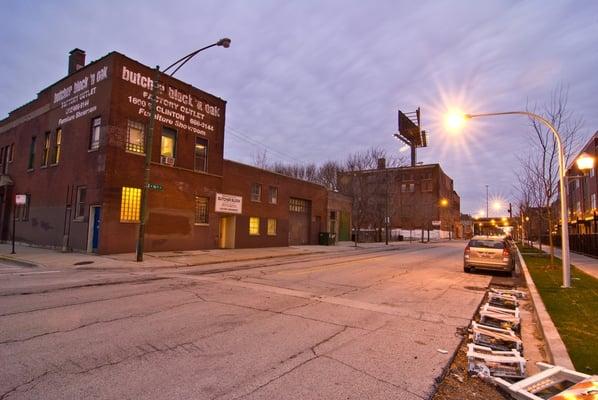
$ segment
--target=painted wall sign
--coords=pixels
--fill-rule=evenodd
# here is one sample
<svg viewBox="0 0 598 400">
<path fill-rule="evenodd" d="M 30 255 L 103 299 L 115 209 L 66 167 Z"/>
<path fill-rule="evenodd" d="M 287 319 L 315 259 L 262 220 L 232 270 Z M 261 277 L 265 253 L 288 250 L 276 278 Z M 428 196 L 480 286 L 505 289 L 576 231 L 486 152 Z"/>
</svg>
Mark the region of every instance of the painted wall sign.
<svg viewBox="0 0 598 400">
<path fill-rule="evenodd" d="M 63 117 L 59 118 L 58 125 L 62 125 L 89 114 L 93 113 L 97 110 L 97 106 L 94 102 L 94 97 L 97 91 L 97 84 L 107 79 L 109 75 L 108 66 L 103 66 L 89 72 L 78 79 L 69 85 L 57 90 L 53 94 L 53 104 L 58 104 L 64 113 Z"/>
<path fill-rule="evenodd" d="M 220 212 L 238 214 L 242 214 L 242 197 L 226 194 L 216 193 L 215 212 Z"/>
<path fill-rule="evenodd" d="M 158 95 L 156 99 L 156 120 L 164 124 L 185 130 L 194 134 L 205 135 L 216 130 L 216 125 L 222 114 L 220 107 L 209 104 L 205 101 L 160 81 L 158 85 Z M 149 118 L 152 104 L 153 77 L 133 70 L 126 66 L 122 66 L 121 79 L 142 89 L 141 93 L 132 93 L 126 97 L 130 104 L 138 107 L 137 114 Z"/>
<path fill-rule="evenodd" d="M 27 196 L 24 194 L 16 194 L 15 197 L 15 204 L 18 205 L 26 205 L 27 201 Z"/>
</svg>

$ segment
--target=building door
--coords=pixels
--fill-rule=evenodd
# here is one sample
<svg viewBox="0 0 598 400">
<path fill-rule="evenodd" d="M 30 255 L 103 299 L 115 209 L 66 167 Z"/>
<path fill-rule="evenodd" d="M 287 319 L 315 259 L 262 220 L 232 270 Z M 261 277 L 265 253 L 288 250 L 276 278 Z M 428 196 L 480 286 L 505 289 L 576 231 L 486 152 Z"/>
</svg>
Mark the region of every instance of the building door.
<svg viewBox="0 0 598 400">
<path fill-rule="evenodd" d="M 236 220 L 236 216 L 220 216 L 219 243 L 219 248 L 231 248 L 229 249 L 235 248 L 235 238 Z"/>
<path fill-rule="evenodd" d="M 340 215 L 338 238 L 339 241 L 346 241 L 350 240 L 350 222 L 349 213 L 341 210 Z"/>
<path fill-rule="evenodd" d="M 88 242 L 87 251 L 90 252 L 97 253 L 99 246 L 99 240 L 101 220 L 101 206 L 91 206 L 89 215 Z"/>
<path fill-rule="evenodd" d="M 311 207 L 311 203 L 309 200 L 290 198 L 289 201 L 289 245 L 304 245 L 309 244 Z"/>
</svg>

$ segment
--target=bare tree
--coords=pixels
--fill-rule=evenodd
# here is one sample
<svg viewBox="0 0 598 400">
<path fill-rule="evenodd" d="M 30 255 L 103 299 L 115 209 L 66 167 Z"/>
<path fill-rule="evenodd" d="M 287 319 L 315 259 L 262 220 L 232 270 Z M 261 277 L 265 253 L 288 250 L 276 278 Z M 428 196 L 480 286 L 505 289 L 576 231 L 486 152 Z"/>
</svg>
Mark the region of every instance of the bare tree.
<svg viewBox="0 0 598 400">
<path fill-rule="evenodd" d="M 256 166 L 263 169 L 267 169 L 269 164 L 268 163 L 267 151 L 268 150 L 264 149 L 260 151 L 256 151 L 256 152 L 251 154 L 253 163 Z"/>
<path fill-rule="evenodd" d="M 530 125 L 535 136 L 531 142 L 530 157 L 526 159 L 522 166 L 529 177 L 528 182 L 537 182 L 538 186 L 536 194 L 539 205 L 544 208 L 544 212 L 540 214 L 545 216 L 547 222 L 551 265 L 554 264 L 554 254 L 552 230 L 554 217 L 551 205 L 557 199 L 559 182 L 558 163 L 558 147 L 552 132 L 542 124 L 534 119 L 530 119 Z M 566 166 L 578 145 L 580 140 L 579 133 L 583 123 L 581 119 L 574 116 L 572 112 L 567 108 L 568 90 L 561 85 L 552 92 L 548 102 L 540 108 L 533 106 L 527 110 L 541 115 L 549 121 L 560 134 L 564 152 Z"/>
</svg>

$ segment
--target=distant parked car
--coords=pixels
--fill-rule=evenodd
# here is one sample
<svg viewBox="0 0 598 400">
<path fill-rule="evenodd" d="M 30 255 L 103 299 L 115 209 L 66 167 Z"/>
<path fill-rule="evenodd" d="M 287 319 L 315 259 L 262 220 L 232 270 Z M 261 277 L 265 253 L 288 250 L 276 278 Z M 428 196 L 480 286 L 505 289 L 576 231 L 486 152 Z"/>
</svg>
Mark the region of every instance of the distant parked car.
<svg viewBox="0 0 598 400">
<path fill-rule="evenodd" d="M 512 244 L 505 237 L 493 236 L 474 236 L 469 242 L 464 251 L 464 272 L 470 272 L 472 268 L 479 269 L 498 270 L 512 273 L 514 269 L 515 265 L 514 249 Z"/>
</svg>

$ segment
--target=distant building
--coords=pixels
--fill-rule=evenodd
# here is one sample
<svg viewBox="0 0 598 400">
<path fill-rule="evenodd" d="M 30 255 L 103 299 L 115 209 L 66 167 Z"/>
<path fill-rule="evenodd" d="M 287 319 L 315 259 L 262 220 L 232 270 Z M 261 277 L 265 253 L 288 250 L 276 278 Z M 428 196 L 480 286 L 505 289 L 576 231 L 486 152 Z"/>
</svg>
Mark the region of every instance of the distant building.
<svg viewBox="0 0 598 400">
<path fill-rule="evenodd" d="M 598 233 L 598 205 L 597 201 L 598 193 L 598 176 L 596 173 L 596 166 L 589 171 L 581 172 L 574 161 L 566 171 L 567 179 L 569 222 L 569 230 L 571 234 L 582 234 Z M 595 158 L 598 156 L 598 130 L 587 142 L 580 151 L 572 160 L 576 160 L 583 152 Z"/>
<path fill-rule="evenodd" d="M 339 191 L 344 194 L 353 197 L 353 209 L 352 218 L 354 230 L 363 230 L 365 235 L 375 235 L 369 240 L 383 240 L 386 224 L 386 217 L 388 217 L 388 225 L 394 236 L 399 234 L 403 235 L 417 231 L 421 234 L 423 230 L 427 239 L 427 231 L 436 231 L 432 236 L 448 238 L 462 237 L 462 230 L 460 223 L 460 199 L 453 187 L 453 181 L 441 168 L 439 164 L 420 165 L 413 167 L 400 167 L 386 168 L 385 161 L 381 159 L 377 169 L 361 171 L 351 171 L 339 173 L 338 179 Z"/>
<path fill-rule="evenodd" d="M 131 252 L 135 251 L 140 215 L 140 198 L 153 84 L 156 71 L 115 51 L 85 66 L 85 52 L 76 48 L 71 52 L 67 76 L 39 92 L 36 99 L 11 112 L 0 124 L 0 239 L 9 240 L 14 215 L 16 221 L 16 241 L 37 245 L 101 253 Z M 343 215 L 338 206 L 329 207 L 327 189 L 321 186 L 223 159 L 226 101 L 172 77 L 163 74 L 160 79 L 153 144 L 149 199 L 149 217 L 146 229 L 145 250 L 152 251 L 247 247 L 284 246 L 292 244 L 317 244 L 319 232 L 332 228 L 341 236 Z M 15 206 L 15 197 L 18 193 L 24 204 Z"/>
</svg>

